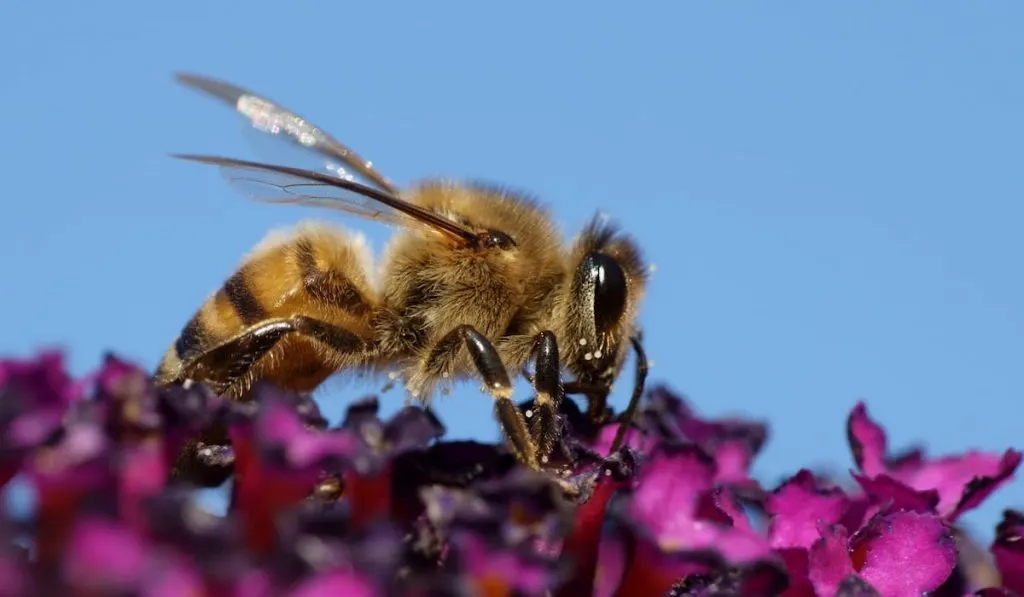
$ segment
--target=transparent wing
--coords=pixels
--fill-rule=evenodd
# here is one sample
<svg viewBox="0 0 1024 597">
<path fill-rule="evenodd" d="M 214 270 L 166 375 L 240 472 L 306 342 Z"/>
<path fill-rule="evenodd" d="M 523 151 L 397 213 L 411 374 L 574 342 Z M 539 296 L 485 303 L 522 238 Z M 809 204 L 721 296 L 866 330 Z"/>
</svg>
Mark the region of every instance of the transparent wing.
<svg viewBox="0 0 1024 597">
<path fill-rule="evenodd" d="M 339 178 L 377 187 L 393 195 L 398 195 L 398 189 L 373 167 L 371 163 L 312 123 L 273 101 L 231 83 L 193 74 L 179 73 L 175 78 L 185 86 L 205 93 L 231 106 L 252 124 L 247 129 L 249 139 L 257 150 L 264 154 L 267 159 L 278 161 L 274 154 L 287 150 L 297 151 L 302 155 L 286 161 L 309 166 L 314 172 L 324 169 Z"/>
<path fill-rule="evenodd" d="M 370 219 L 408 227 L 419 225 L 441 232 L 462 243 L 474 243 L 477 239 L 477 234 L 440 215 L 405 201 L 385 191 L 356 182 L 309 170 L 215 156 L 191 155 L 174 155 L 178 158 L 218 166 L 229 184 L 254 201 L 277 204 L 294 204 L 333 209 Z"/>
</svg>

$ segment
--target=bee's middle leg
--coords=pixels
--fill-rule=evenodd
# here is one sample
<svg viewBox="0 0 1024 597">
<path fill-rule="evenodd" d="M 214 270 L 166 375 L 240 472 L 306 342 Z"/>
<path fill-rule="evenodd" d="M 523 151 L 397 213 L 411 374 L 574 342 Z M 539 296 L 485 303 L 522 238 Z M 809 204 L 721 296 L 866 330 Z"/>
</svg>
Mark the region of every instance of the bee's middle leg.
<svg viewBox="0 0 1024 597">
<path fill-rule="evenodd" d="M 448 333 L 437 342 L 427 356 L 424 369 L 429 377 L 441 377 L 450 372 L 463 346 L 467 349 L 473 363 L 480 374 L 488 391 L 495 399 L 495 412 L 503 432 L 520 462 L 534 469 L 539 469 L 537 445 L 532 436 L 525 417 L 511 398 L 513 388 L 506 368 L 493 343 L 471 325 L 460 325 Z"/>
</svg>

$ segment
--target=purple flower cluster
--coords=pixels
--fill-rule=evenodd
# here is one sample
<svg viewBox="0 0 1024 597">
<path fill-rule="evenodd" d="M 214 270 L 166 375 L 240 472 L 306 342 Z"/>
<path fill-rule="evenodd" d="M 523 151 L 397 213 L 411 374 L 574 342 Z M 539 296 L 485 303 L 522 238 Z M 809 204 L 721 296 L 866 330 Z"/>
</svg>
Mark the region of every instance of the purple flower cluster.
<svg viewBox="0 0 1024 597">
<path fill-rule="evenodd" d="M 381 420 L 375 398 L 352 403 L 343 421 L 331 427 L 312 400 L 259 384 L 246 404 L 224 402 L 202 386 L 157 388 L 144 371 L 112 355 L 84 381 L 69 378 L 60 354 L 49 353 L 30 360 L 0 360 L 0 487 L 20 477 L 35 491 L 31 517 L 0 517 L 0 597 L 37 595 L 134 596 L 312 597 L 322 595 L 634 597 L 737 595 L 802 596 L 1024 595 L 1024 514 L 1007 510 L 988 553 L 959 532 L 954 523 L 1012 477 L 1022 460 L 1017 450 L 933 458 L 919 451 L 892 455 L 883 429 L 860 403 L 849 414 L 846 429 L 856 470 L 845 486 L 803 469 L 772 489 L 750 477 L 750 466 L 767 439 L 767 425 L 753 420 L 705 420 L 663 386 L 650 391 L 621 451 L 607 455 L 619 424 L 589 427 L 568 399 L 563 410 L 565 434 L 549 475 L 524 469 L 501 444 L 444 440 L 444 426 L 429 409 L 408 406 Z M 227 430 L 231 444 L 201 450 L 208 464 L 233 470 L 227 516 L 216 515 L 197 506 L 195 490 L 168 480 L 174 460 L 185 442 L 212 424 Z"/>
</svg>

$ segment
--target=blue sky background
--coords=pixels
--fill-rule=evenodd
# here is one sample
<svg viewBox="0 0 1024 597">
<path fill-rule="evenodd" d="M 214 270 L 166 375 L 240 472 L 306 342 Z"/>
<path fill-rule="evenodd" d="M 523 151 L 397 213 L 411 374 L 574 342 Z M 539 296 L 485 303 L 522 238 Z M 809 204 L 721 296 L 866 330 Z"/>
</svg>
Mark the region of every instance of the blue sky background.
<svg viewBox="0 0 1024 597">
<path fill-rule="evenodd" d="M 922 440 L 933 452 L 1023 447 L 1024 285 L 1020 273 L 1024 143 L 1023 6 L 1020 2 L 867 4 L 662 2 L 625 9 L 624 3 L 314 2 L 33 2 L 4 2 L 0 15 L 0 108 L 6 117 L 0 145 L 4 176 L 0 258 L 5 279 L 0 354 L 28 355 L 41 346 L 64 345 L 77 374 L 94 367 L 111 348 L 152 368 L 187 318 L 267 230 L 319 215 L 366 230 L 379 249 L 389 229 L 310 210 L 248 204 L 210 168 L 171 160 L 169 152 L 201 152 L 255 158 L 230 110 L 172 83 L 171 71 L 187 70 L 224 78 L 260 91 L 309 117 L 369 158 L 397 183 L 434 175 L 491 179 L 531 190 L 550 202 L 569 236 L 596 210 L 605 210 L 640 237 L 657 269 L 643 315 L 654 382 L 667 381 L 708 414 L 744 413 L 771 418 L 773 434 L 757 470 L 770 483 L 803 465 L 851 466 L 844 435 L 845 416 L 860 397 L 887 427 L 895 447 Z M 437 407 L 454 437 L 497 437 L 489 402 L 469 383 Z M 987 538 L 1001 508 L 1024 505 L 1019 481 L 968 518 Z M 346 398 L 374 389 L 336 383 L 323 393 L 324 409 L 336 419 Z M 395 390 L 385 397 L 388 411 L 402 402 Z"/>
</svg>

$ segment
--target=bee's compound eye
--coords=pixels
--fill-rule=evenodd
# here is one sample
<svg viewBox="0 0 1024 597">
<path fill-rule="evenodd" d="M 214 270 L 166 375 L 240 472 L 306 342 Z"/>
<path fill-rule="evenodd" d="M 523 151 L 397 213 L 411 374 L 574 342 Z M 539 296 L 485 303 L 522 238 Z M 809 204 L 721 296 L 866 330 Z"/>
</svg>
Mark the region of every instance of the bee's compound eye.
<svg viewBox="0 0 1024 597">
<path fill-rule="evenodd" d="M 593 287 L 595 328 L 599 334 L 608 332 L 619 321 L 625 310 L 627 294 L 627 282 L 625 273 L 619 264 L 612 258 L 601 253 L 591 252 L 585 256 L 581 265 L 582 272 Z"/>
<path fill-rule="evenodd" d="M 497 248 L 503 250 L 509 250 L 517 246 L 513 239 L 503 232 L 495 230 L 489 230 L 483 234 L 483 245 L 488 248 Z"/>
</svg>

